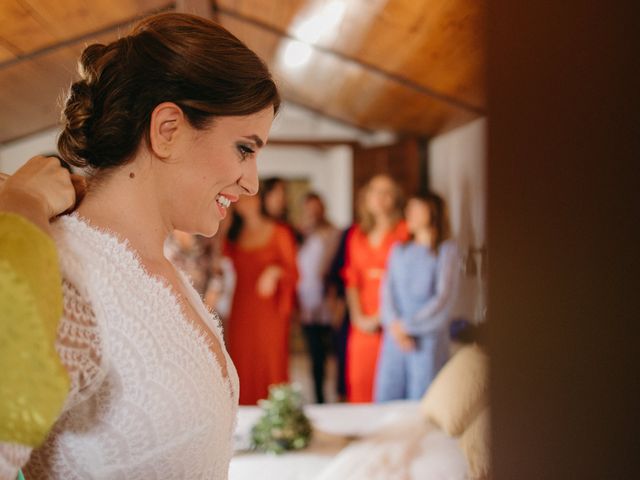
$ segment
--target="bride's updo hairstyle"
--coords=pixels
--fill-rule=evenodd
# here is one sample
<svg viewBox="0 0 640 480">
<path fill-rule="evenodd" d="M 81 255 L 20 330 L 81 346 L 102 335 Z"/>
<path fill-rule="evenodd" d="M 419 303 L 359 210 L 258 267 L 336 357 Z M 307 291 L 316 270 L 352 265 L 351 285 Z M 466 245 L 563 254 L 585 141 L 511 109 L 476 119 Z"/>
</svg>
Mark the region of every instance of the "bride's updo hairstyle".
<svg viewBox="0 0 640 480">
<path fill-rule="evenodd" d="M 280 104 L 278 91 L 267 67 L 253 51 L 220 25 L 204 18 L 185 14 L 169 13 L 153 16 L 141 21 L 129 35 L 107 45 L 93 44 L 84 50 L 79 61 L 80 80 L 71 85 L 62 116 L 64 129 L 58 140 L 58 149 L 63 159 L 77 167 L 89 167 L 93 170 L 109 169 L 128 163 L 144 138 L 148 145 L 150 118 L 155 107 L 162 102 L 173 102 L 181 108 L 192 127 L 201 130 L 211 126 L 217 116 L 240 116 L 256 113 L 272 105 L 276 114 Z"/>
</svg>

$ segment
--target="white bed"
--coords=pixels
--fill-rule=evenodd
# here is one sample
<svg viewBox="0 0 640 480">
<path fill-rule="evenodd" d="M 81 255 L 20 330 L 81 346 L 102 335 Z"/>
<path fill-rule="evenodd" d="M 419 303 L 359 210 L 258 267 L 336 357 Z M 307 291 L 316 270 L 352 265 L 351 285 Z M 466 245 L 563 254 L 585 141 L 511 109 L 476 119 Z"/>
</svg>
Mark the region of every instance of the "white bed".
<svg viewBox="0 0 640 480">
<path fill-rule="evenodd" d="M 403 402 L 382 404 L 345 404 L 311 405 L 304 408 L 314 427 L 314 437 L 309 447 L 301 451 L 286 453 L 279 456 L 246 451 L 250 429 L 261 414 L 259 407 L 241 407 L 236 432 L 238 449 L 231 462 L 229 480 L 271 479 L 286 480 L 379 480 L 395 479 L 410 480 L 464 480 L 468 474 L 466 460 L 455 439 L 449 437 L 432 425 L 423 420 L 418 411 L 418 402 Z"/>
</svg>

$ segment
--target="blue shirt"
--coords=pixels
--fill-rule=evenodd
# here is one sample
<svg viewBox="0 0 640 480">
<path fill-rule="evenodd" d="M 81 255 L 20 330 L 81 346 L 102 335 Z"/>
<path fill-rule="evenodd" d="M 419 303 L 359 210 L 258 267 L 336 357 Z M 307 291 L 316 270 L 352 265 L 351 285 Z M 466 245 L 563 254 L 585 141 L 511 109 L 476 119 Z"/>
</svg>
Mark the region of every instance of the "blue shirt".
<svg viewBox="0 0 640 480">
<path fill-rule="evenodd" d="M 395 319 L 402 321 L 408 334 L 416 336 L 425 335 L 439 331 L 447 325 L 450 310 L 454 300 L 458 281 L 458 259 L 457 248 L 453 242 L 447 241 L 440 245 L 437 255 L 428 247 L 412 242 L 396 244 L 391 251 L 385 276 L 381 289 L 381 318 L 383 325 L 388 325 Z"/>
</svg>

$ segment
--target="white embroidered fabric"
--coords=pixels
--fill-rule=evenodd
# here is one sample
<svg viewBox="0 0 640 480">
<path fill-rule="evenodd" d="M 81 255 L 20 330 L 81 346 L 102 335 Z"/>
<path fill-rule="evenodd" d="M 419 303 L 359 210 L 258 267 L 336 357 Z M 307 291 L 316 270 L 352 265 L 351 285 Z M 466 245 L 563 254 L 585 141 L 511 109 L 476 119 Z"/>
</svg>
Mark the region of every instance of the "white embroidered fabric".
<svg viewBox="0 0 640 480">
<path fill-rule="evenodd" d="M 222 348 L 227 367 L 225 376 L 203 333 L 187 320 L 171 290 L 160 280 L 147 274 L 133 251 L 111 234 L 97 230 L 73 214 L 59 220 L 54 228 L 64 279 L 64 316 L 59 326 L 57 348 L 63 362 L 70 374 L 72 386 L 62 414 L 43 446 L 33 451 L 24 471 L 28 479 L 41 479 L 226 479 L 233 449 L 232 440 L 237 410 L 239 385 L 236 371 L 224 347 L 219 319 L 205 308 L 195 290 L 182 278 L 189 293 L 188 301 L 204 319 Z"/>
</svg>

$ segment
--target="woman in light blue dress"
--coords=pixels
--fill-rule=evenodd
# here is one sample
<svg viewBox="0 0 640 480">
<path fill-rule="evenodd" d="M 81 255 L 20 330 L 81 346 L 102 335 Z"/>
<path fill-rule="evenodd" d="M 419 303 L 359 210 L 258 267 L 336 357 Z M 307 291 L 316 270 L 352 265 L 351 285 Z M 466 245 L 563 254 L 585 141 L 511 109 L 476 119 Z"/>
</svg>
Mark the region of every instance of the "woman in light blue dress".
<svg viewBox="0 0 640 480">
<path fill-rule="evenodd" d="M 393 248 L 389 258 L 387 272 L 381 288 L 381 311 L 384 336 L 377 368 L 375 390 L 375 401 L 380 402 L 402 399 L 420 399 L 439 370 L 448 359 L 449 343 L 448 326 L 449 314 L 457 289 L 458 255 L 456 246 L 448 237 L 443 200 L 435 194 L 411 197 L 407 205 L 406 217 L 410 238 L 407 242 L 397 243 Z"/>
</svg>

